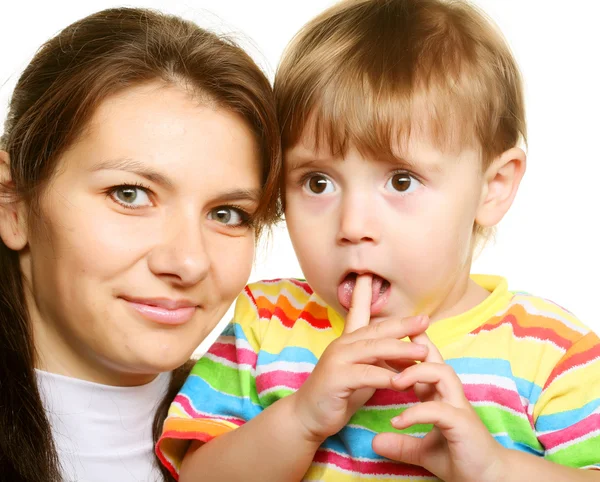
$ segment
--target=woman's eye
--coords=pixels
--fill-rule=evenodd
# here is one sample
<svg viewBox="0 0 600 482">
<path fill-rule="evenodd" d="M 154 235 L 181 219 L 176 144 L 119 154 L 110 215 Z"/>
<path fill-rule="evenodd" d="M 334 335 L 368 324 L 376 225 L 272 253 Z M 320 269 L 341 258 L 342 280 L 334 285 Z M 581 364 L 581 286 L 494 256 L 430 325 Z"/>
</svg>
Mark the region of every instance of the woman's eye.
<svg viewBox="0 0 600 482">
<path fill-rule="evenodd" d="M 308 190 L 311 194 L 327 194 L 335 191 L 334 186 L 332 181 L 325 176 L 320 174 L 315 174 L 306 179 L 304 183 L 304 188 Z"/>
<path fill-rule="evenodd" d="M 246 213 L 236 208 L 224 206 L 215 208 L 209 212 L 209 218 L 227 226 L 236 227 L 248 225 L 249 223 L 250 216 Z"/>
<path fill-rule="evenodd" d="M 147 189 L 141 187 L 129 185 L 123 185 L 114 188 L 110 193 L 111 197 L 118 203 L 127 208 L 137 208 L 147 206 L 152 206 L 152 203 L 149 197 Z"/>
<path fill-rule="evenodd" d="M 400 172 L 394 174 L 388 181 L 385 187 L 388 191 L 401 193 L 404 194 L 408 194 L 413 192 L 421 186 L 421 183 L 414 177 L 406 172 Z"/>
</svg>

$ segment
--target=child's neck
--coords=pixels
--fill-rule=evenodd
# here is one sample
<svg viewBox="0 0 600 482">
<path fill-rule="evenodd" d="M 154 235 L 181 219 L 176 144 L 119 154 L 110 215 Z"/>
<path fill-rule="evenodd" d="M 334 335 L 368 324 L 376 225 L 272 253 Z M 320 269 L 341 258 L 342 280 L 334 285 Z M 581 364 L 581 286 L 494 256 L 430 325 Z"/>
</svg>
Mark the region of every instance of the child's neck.
<svg viewBox="0 0 600 482">
<path fill-rule="evenodd" d="M 430 313 L 430 320 L 433 322 L 462 314 L 468 311 L 483 302 L 491 293 L 473 281 L 468 274 L 464 280 L 460 280 L 455 284 L 442 303 Z"/>
</svg>

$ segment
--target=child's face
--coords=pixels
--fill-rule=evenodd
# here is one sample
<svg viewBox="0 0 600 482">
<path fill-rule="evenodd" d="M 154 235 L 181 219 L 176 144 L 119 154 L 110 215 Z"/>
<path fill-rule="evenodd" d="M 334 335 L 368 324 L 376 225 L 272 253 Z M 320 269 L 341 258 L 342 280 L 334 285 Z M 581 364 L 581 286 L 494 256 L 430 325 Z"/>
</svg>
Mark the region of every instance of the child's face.
<svg viewBox="0 0 600 482">
<path fill-rule="evenodd" d="M 326 303 L 342 313 L 348 310 L 353 285 L 353 273 L 374 273 L 374 290 L 371 313 L 374 317 L 403 316 L 414 314 L 448 314 L 459 306 L 467 290 L 474 237 L 474 223 L 484 195 L 484 180 L 479 153 L 467 150 L 453 155 L 442 153 L 428 143 L 417 139 L 409 141 L 404 164 L 366 158 L 352 147 L 343 158 L 334 158 L 325 150 L 317 151 L 309 139 L 305 138 L 286 153 L 286 221 L 295 250 L 307 281 Z"/>
</svg>

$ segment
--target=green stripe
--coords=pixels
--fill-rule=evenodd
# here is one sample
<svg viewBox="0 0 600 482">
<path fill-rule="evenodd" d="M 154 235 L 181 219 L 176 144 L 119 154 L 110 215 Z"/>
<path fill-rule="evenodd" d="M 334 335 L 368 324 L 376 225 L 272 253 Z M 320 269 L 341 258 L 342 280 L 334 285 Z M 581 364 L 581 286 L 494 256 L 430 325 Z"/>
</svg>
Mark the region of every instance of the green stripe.
<svg viewBox="0 0 600 482">
<path fill-rule="evenodd" d="M 256 391 L 255 380 L 250 370 L 239 370 L 214 361 L 208 358 L 202 358 L 196 364 L 191 372 L 191 376 L 198 376 L 216 390 L 237 397 L 249 397 L 253 404 L 261 405 Z"/>
<path fill-rule="evenodd" d="M 566 466 L 575 467 L 583 467 L 591 465 L 598 465 L 598 448 L 600 445 L 600 435 L 585 440 L 571 445 L 546 456 L 546 459 Z"/>
</svg>

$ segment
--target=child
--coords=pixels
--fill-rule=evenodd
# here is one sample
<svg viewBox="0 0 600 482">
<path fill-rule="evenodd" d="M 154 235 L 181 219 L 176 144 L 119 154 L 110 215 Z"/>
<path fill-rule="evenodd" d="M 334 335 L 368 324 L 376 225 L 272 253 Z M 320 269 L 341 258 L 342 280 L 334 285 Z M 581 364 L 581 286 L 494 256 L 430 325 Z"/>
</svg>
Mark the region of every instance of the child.
<svg viewBox="0 0 600 482">
<path fill-rule="evenodd" d="M 388 479 L 466 481 L 600 480 L 600 339 L 570 314 L 553 303 L 530 295 L 511 293 L 502 277 L 469 275 L 473 252 L 510 208 L 525 170 L 526 158 L 518 143 L 526 137 L 521 81 L 515 61 L 501 36 L 483 15 L 468 4 L 438 0 L 349 0 L 329 9 L 307 25 L 288 49 L 278 71 L 275 84 L 284 150 L 283 198 L 288 230 L 307 281 L 277 280 L 251 284 L 238 301 L 233 323 L 195 368 L 172 406 L 157 451 L 164 464 L 182 480 L 331 481 Z"/>
</svg>

